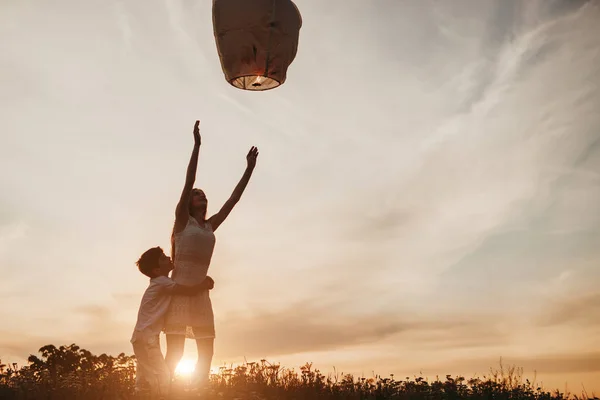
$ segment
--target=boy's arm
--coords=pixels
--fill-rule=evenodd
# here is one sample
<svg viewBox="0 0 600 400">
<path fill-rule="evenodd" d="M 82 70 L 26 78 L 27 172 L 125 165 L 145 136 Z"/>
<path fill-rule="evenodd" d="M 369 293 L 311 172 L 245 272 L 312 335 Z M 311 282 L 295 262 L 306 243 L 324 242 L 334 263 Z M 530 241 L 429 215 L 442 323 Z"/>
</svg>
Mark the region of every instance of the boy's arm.
<svg viewBox="0 0 600 400">
<path fill-rule="evenodd" d="M 214 280 L 208 276 L 200 283 L 195 285 L 189 286 L 187 285 L 175 284 L 173 288 L 171 293 L 175 295 L 183 295 L 187 296 L 194 295 L 200 292 L 205 290 L 209 290 L 214 288 Z"/>
</svg>

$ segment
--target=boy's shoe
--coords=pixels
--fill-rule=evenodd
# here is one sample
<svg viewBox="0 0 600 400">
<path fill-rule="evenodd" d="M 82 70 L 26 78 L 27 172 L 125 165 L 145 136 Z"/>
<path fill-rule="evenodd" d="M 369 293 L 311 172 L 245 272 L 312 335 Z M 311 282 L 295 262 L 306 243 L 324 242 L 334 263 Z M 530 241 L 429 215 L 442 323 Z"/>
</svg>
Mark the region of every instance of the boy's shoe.
<svg viewBox="0 0 600 400">
<path fill-rule="evenodd" d="M 137 399 L 149 399 L 151 396 L 151 388 L 147 381 L 142 381 L 141 386 L 137 386 L 136 385 L 134 398 Z"/>
<path fill-rule="evenodd" d="M 178 398 L 183 395 L 183 394 L 186 390 L 186 383 L 184 379 L 177 378 L 173 378 L 170 385 L 169 392 L 171 398 Z"/>
</svg>

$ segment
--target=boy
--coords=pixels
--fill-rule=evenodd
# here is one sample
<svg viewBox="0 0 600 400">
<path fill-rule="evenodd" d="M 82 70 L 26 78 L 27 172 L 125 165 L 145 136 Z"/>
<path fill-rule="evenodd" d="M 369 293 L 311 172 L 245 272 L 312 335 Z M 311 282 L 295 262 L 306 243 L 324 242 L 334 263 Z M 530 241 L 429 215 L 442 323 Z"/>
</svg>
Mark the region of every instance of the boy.
<svg viewBox="0 0 600 400">
<path fill-rule="evenodd" d="M 145 380 L 149 385 L 151 391 L 159 396 L 167 396 L 170 383 L 170 374 L 160 348 L 159 335 L 163 327 L 164 317 L 170 305 L 171 295 L 194 295 L 203 290 L 211 290 L 214 286 L 214 281 L 208 275 L 202 283 L 192 286 L 177 285 L 168 275 L 173 268 L 173 263 L 160 247 L 155 247 L 144 252 L 136 263 L 140 271 L 150 278 L 150 283 L 143 295 L 140 306 L 136 325 L 131 340 L 137 361 L 136 384 L 136 392 L 142 391 Z"/>
</svg>

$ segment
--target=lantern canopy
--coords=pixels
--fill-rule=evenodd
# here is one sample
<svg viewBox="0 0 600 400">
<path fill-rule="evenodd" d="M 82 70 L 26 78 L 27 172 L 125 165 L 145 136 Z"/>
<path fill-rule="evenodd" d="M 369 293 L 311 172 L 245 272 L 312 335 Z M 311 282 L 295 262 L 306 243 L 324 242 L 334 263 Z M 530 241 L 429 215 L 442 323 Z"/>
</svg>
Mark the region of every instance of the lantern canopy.
<svg viewBox="0 0 600 400">
<path fill-rule="evenodd" d="M 300 29 L 302 24 L 301 15 L 292 0 L 213 0 L 213 28 L 221 64 L 226 80 L 232 85 L 241 89 L 258 91 L 271 89 L 277 87 L 285 82 L 287 70 L 296 55 Z"/>
</svg>

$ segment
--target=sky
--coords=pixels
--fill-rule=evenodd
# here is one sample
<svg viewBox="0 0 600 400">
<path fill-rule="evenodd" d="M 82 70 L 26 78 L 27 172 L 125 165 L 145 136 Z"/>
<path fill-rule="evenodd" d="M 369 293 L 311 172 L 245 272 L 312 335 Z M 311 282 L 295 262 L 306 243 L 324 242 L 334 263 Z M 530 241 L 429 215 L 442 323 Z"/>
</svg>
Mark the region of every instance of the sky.
<svg viewBox="0 0 600 400">
<path fill-rule="evenodd" d="M 225 82 L 214 43 L 210 1 L 170 0 L 56 0 L 0 1 L 0 360 L 22 362 L 44 344 L 76 344 L 94 352 L 133 353 L 129 342 L 142 293 L 149 282 L 133 264 L 145 249 L 158 245 L 168 250 L 174 214 L 193 143 L 193 121 L 201 120 L 202 143 L 196 185 L 206 191 L 212 213 L 226 200 L 244 171 L 246 151 L 255 144 L 260 150 L 258 164 L 243 198 L 217 233 L 217 243 L 209 273 L 216 283 L 212 294 L 217 334 L 213 365 L 265 358 L 292 368 L 311 361 L 323 371 L 403 376 L 460 374 L 482 376 L 500 364 L 515 365 L 549 389 L 600 391 L 600 22 L 600 2 L 541 0 L 422 1 L 296 0 L 303 19 L 298 51 L 282 87 L 262 93 L 237 90 Z M 185 358 L 194 358 L 195 346 L 188 341 Z"/>
</svg>

